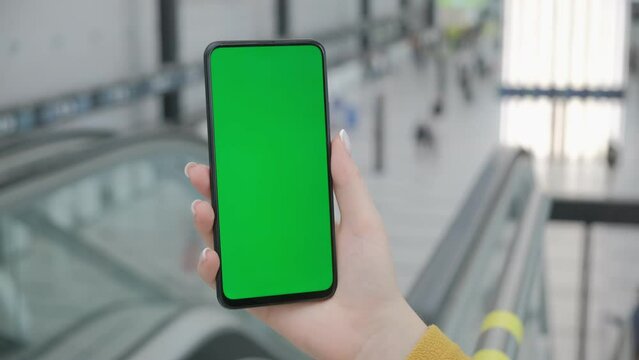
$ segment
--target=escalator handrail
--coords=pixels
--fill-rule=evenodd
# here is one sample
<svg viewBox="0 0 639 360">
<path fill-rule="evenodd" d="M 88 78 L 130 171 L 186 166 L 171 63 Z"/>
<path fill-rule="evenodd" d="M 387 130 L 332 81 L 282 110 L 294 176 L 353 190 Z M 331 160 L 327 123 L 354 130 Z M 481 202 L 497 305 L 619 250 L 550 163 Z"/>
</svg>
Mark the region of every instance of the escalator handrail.
<svg viewBox="0 0 639 360">
<path fill-rule="evenodd" d="M 543 265 L 542 258 L 542 242 L 544 227 L 550 211 L 550 201 L 542 192 L 535 190 L 526 205 L 525 211 L 516 233 L 507 257 L 502 269 L 496 292 L 495 301 L 490 311 L 486 316 L 485 324 L 488 324 L 488 318 L 492 315 L 510 317 L 511 328 L 507 332 L 500 328 L 496 332 L 494 327 L 482 326 L 483 331 L 478 339 L 475 350 L 480 351 L 484 349 L 497 350 L 503 353 L 510 359 L 516 359 L 517 353 L 522 340 L 524 324 L 526 320 L 529 305 L 536 282 L 542 272 Z"/>
<path fill-rule="evenodd" d="M 129 147 L 136 147 L 144 143 L 151 143 L 161 141 L 183 141 L 189 143 L 203 146 L 203 150 L 206 145 L 206 140 L 196 135 L 189 131 L 178 128 L 166 127 L 158 130 L 142 132 L 137 134 L 127 136 L 117 137 L 90 148 L 71 153 L 65 153 L 58 157 L 49 158 L 33 162 L 22 167 L 15 169 L 11 173 L 0 174 L 0 200 L 2 194 L 9 189 L 20 186 L 29 181 L 46 177 L 53 174 L 83 163 L 88 163 L 102 156 L 109 155 L 115 151 L 120 151 Z"/>
<path fill-rule="evenodd" d="M 468 264 L 473 255 L 473 251 L 482 238 L 486 230 L 494 212 L 502 197 L 508 182 L 514 173 L 517 163 L 523 159 L 530 160 L 530 154 L 523 149 L 499 148 L 488 161 L 474 186 L 468 194 L 460 210 L 418 277 L 407 298 L 412 307 L 424 321 L 430 324 L 440 322 L 443 310 L 466 272 Z"/>
<path fill-rule="evenodd" d="M 76 130 L 49 132 L 39 132 L 29 133 L 25 135 L 16 135 L 6 139 L 2 139 L 0 143 L 0 158 L 16 154 L 18 152 L 53 143 L 82 138 L 97 139 L 106 139 L 115 135 L 115 131 L 100 129 L 86 129 L 82 130 Z"/>
</svg>

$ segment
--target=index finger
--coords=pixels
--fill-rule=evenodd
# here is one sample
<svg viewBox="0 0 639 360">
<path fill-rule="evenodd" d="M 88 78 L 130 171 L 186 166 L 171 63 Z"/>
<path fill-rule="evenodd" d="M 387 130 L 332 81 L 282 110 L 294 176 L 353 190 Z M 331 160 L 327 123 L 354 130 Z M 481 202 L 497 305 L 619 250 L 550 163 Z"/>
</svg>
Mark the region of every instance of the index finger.
<svg viewBox="0 0 639 360">
<path fill-rule="evenodd" d="M 191 162 L 186 164 L 184 171 L 185 174 L 189 179 L 191 183 L 198 192 L 205 197 L 210 200 L 211 199 L 210 186 L 210 171 L 209 166 L 202 164 Z"/>
</svg>

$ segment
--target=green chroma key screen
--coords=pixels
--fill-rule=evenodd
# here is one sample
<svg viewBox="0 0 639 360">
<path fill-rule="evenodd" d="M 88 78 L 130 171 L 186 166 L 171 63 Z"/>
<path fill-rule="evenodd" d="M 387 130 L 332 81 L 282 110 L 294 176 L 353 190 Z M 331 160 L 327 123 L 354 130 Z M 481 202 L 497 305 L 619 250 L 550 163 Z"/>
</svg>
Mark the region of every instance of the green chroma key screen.
<svg viewBox="0 0 639 360">
<path fill-rule="evenodd" d="M 334 286 L 331 195 L 328 170 L 327 119 L 325 108 L 324 57 L 321 48 L 311 43 L 279 45 L 217 45 L 208 53 L 211 111 L 210 120 L 214 167 L 213 174 L 217 195 L 217 218 L 223 297 L 232 300 L 289 295 L 289 300 L 309 293 L 326 292 Z"/>
</svg>

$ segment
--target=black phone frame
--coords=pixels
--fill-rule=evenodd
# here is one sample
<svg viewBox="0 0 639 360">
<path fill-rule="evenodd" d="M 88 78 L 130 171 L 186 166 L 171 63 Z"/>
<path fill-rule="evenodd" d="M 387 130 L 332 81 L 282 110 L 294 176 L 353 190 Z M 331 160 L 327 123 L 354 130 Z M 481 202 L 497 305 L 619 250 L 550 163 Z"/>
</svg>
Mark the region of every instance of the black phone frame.
<svg viewBox="0 0 639 360">
<path fill-rule="evenodd" d="M 334 218 L 333 187 L 331 169 L 331 149 L 329 103 L 328 97 L 327 80 L 326 52 L 322 44 L 312 39 L 288 39 L 286 40 L 232 41 L 217 41 L 208 45 L 204 52 L 204 63 L 207 121 L 208 145 L 209 161 L 210 165 L 211 203 L 216 215 L 213 227 L 214 241 L 214 249 L 220 257 L 220 265 L 216 279 L 216 291 L 218 302 L 224 307 L 234 309 L 281 304 L 309 300 L 317 300 L 329 298 L 335 293 L 337 286 L 337 267 Z M 330 287 L 324 290 L 310 292 L 287 294 L 241 299 L 230 299 L 224 294 L 222 280 L 223 265 L 221 252 L 219 223 L 220 213 L 218 205 L 217 184 L 214 145 L 213 113 L 212 106 L 213 96 L 210 82 L 211 76 L 210 56 L 215 49 L 225 47 L 286 46 L 298 46 L 296 45 L 315 46 L 320 50 L 322 59 L 324 96 L 324 101 L 327 161 L 328 189 L 331 243 L 332 269 L 333 278 Z"/>
</svg>

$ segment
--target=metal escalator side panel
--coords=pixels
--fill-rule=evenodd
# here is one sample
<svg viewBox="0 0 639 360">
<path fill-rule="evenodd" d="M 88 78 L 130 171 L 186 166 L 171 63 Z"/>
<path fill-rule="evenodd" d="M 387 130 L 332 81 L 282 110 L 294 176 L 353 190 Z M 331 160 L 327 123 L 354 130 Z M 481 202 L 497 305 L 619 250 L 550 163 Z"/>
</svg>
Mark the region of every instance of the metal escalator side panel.
<svg viewBox="0 0 639 360">
<path fill-rule="evenodd" d="M 521 150 L 500 148 L 491 156 L 474 186 L 468 194 L 466 199 L 458 214 L 449 227 L 446 234 L 437 247 L 409 294 L 408 301 L 418 314 L 428 323 L 439 323 L 442 318 L 442 311 L 454 290 L 455 285 L 461 278 L 474 248 L 485 231 L 494 210 L 517 162 L 523 159 L 529 159 L 528 154 Z"/>
</svg>

